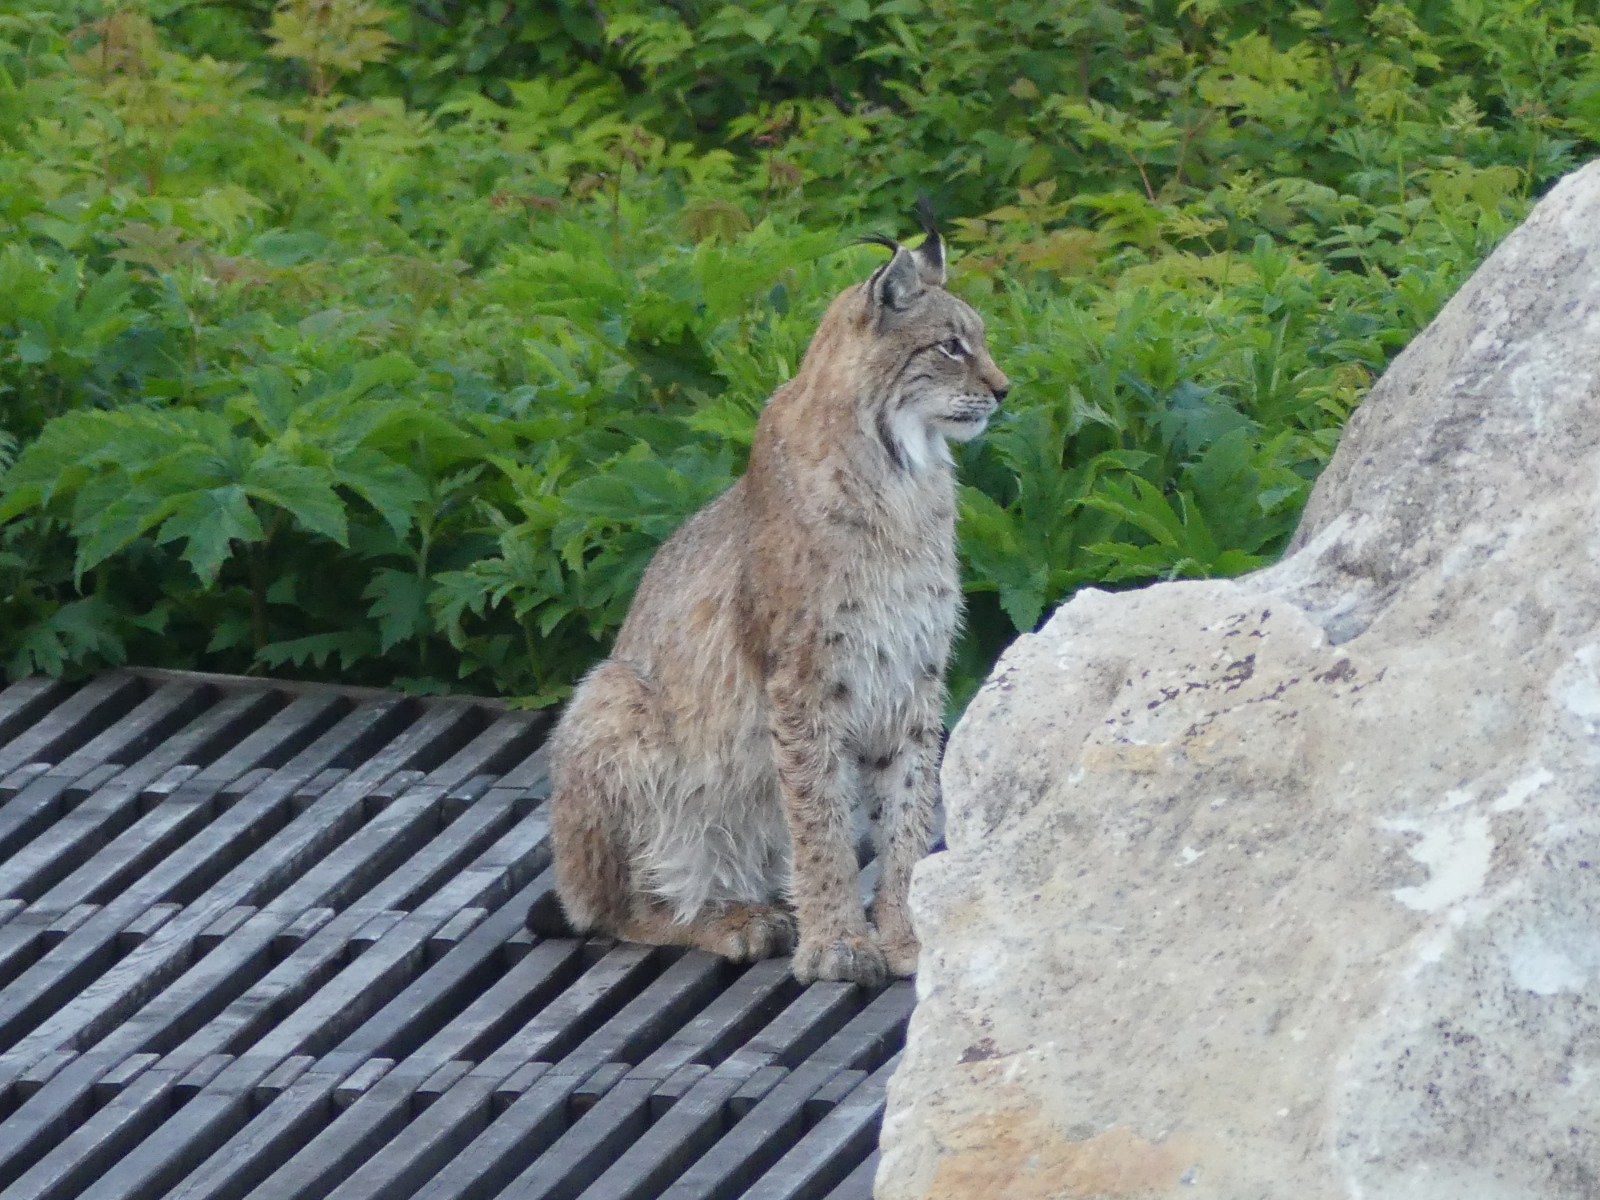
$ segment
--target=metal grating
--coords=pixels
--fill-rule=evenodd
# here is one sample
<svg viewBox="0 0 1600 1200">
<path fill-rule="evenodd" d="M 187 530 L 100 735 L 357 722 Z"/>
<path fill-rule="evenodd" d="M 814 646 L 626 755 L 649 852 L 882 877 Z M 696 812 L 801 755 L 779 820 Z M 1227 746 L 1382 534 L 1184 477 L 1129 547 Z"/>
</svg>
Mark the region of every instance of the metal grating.
<svg viewBox="0 0 1600 1200">
<path fill-rule="evenodd" d="M 873 994 L 842 984 L 796 985 L 784 959 L 739 968 L 714 957 L 611 942 L 538 939 L 521 926 L 529 904 L 549 886 L 542 717 L 483 701 L 410 699 L 361 691 L 124 671 L 79 686 L 29 679 L 0 692 L 0 1200 L 234 1200 L 455 1198 L 840 1200 L 869 1197 L 886 1079 L 897 1060 L 913 998 L 905 982 Z"/>
</svg>

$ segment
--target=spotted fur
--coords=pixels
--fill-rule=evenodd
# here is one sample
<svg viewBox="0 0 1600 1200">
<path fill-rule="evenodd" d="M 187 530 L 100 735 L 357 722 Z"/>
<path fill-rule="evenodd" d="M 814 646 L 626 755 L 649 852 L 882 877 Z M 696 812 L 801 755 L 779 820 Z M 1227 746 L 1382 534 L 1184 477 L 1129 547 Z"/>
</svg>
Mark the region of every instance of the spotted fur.
<svg viewBox="0 0 1600 1200">
<path fill-rule="evenodd" d="M 911 868 L 927 849 L 935 806 L 946 661 L 960 616 L 951 441 L 977 436 L 1009 387 L 985 346 L 983 321 L 945 288 L 943 244 L 933 229 L 915 251 L 897 245 L 885 266 L 836 297 L 820 324 L 798 374 L 776 392 L 760 418 L 747 472 L 664 543 L 647 570 L 611 654 L 578 687 L 553 736 L 551 806 L 558 894 L 572 926 L 647 942 L 698 946 L 739 960 L 795 949 L 794 972 L 802 980 L 847 979 L 870 985 L 914 970 L 918 949 L 905 906 Z M 856 840 L 870 826 L 883 867 L 870 925 L 858 899 Z"/>
</svg>

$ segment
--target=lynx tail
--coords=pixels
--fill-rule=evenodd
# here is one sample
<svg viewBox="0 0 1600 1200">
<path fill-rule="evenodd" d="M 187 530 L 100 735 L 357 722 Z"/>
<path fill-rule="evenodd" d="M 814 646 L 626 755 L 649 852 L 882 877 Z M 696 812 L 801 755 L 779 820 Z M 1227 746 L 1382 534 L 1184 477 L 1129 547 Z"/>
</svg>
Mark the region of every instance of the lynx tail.
<svg viewBox="0 0 1600 1200">
<path fill-rule="evenodd" d="M 579 936 L 578 931 L 573 928 L 555 891 L 551 888 L 533 901 L 525 919 L 525 927 L 531 932 L 539 936 L 549 938 L 570 938 Z"/>
</svg>

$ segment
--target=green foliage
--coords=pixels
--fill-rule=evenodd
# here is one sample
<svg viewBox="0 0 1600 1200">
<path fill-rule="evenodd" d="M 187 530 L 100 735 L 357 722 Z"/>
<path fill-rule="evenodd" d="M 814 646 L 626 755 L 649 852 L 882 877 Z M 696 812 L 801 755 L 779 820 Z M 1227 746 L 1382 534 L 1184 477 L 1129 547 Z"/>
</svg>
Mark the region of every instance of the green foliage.
<svg viewBox="0 0 1600 1200">
<path fill-rule="evenodd" d="M 953 236 L 955 283 L 989 319 L 992 350 L 1015 384 L 1004 417 L 962 456 L 961 535 L 971 619 L 951 681 L 959 706 L 1002 646 L 1077 588 L 1242 572 L 1280 553 L 1343 422 L 1370 383 L 1547 185 L 1600 142 L 1600 27 L 1580 4 L 1523 0 L 1002 0 L 980 8 L 937 0 L 592 2 L 248 0 L 227 4 L 0 1 L 0 654 L 8 673 L 87 671 L 126 660 L 234 671 L 285 670 L 429 691 L 458 686 L 554 701 L 608 644 L 653 548 L 740 470 L 764 398 L 795 369 L 825 303 L 877 260 L 849 239 L 870 230 L 906 233 L 912 197 L 933 194 Z"/>
</svg>

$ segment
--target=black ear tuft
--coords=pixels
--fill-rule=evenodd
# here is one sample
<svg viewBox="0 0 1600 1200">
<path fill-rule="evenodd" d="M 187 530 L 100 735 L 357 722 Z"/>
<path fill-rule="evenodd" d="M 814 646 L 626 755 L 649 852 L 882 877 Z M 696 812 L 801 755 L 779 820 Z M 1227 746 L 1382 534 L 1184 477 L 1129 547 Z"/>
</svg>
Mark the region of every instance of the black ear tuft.
<svg viewBox="0 0 1600 1200">
<path fill-rule="evenodd" d="M 900 244 L 894 239 L 878 233 L 868 233 L 854 239 L 852 244 L 869 244 L 882 246 L 893 252 L 900 249 Z"/>
<path fill-rule="evenodd" d="M 932 286 L 942 286 L 946 277 L 946 266 L 943 240 L 938 230 L 935 216 L 931 202 L 925 193 L 918 195 L 917 204 L 918 217 L 926 237 L 914 251 L 923 283 Z"/>
</svg>

